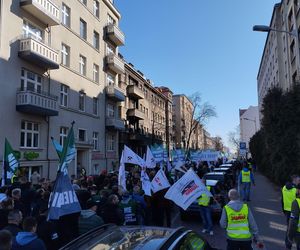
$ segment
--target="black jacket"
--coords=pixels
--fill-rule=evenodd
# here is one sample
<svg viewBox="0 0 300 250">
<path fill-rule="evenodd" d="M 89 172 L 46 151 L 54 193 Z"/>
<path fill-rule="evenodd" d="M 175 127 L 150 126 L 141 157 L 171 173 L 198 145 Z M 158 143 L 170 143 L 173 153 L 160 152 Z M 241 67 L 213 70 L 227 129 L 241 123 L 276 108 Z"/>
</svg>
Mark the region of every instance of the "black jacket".
<svg viewBox="0 0 300 250">
<path fill-rule="evenodd" d="M 105 223 L 111 223 L 119 225 L 123 225 L 124 221 L 124 215 L 122 211 L 119 207 L 118 205 L 112 204 L 106 204 L 101 215 Z"/>
<path fill-rule="evenodd" d="M 7 226 L 2 229 L 7 230 L 12 234 L 13 238 L 14 237 L 20 232 L 22 231 L 20 227 L 19 227 L 15 224 L 8 224 Z"/>
</svg>

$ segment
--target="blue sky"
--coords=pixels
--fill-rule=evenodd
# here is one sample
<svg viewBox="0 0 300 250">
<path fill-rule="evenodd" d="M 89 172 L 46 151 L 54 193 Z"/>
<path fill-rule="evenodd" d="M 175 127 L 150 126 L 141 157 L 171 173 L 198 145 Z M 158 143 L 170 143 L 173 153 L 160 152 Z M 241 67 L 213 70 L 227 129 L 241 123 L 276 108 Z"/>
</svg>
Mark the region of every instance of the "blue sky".
<svg viewBox="0 0 300 250">
<path fill-rule="evenodd" d="M 234 131 L 239 123 L 239 108 L 246 108 L 251 105 L 257 105 L 257 89 L 256 78 L 266 38 L 266 34 L 251 31 L 254 24 L 264 24 L 269 25 L 274 5 L 279 1 L 271 0 L 166 0 L 115 0 L 115 4 L 122 16 L 120 26 L 125 35 L 126 45 L 120 48 L 121 54 L 147 77 L 153 81 L 155 86 L 167 86 L 172 89 L 175 94 L 184 94 L 188 96 L 196 92 L 200 92 L 203 100 L 208 102 L 216 107 L 217 117 L 210 120 L 206 127 L 213 136 L 220 135 L 228 146 L 227 135 L 229 131 Z"/>
</svg>

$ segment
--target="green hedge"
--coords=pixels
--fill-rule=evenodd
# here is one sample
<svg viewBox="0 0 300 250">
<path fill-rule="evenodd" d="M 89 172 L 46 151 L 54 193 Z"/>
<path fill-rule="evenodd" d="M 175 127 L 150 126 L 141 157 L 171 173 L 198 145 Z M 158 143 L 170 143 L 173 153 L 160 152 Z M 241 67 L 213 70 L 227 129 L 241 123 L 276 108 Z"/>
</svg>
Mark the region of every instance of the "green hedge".
<svg viewBox="0 0 300 250">
<path fill-rule="evenodd" d="M 263 101 L 262 111 L 261 130 L 252 137 L 249 145 L 251 154 L 261 172 L 278 184 L 284 184 L 288 179 L 291 174 L 300 174 L 300 85 L 296 85 L 291 91 L 283 93 L 279 88 L 272 88 L 265 97 Z"/>
</svg>

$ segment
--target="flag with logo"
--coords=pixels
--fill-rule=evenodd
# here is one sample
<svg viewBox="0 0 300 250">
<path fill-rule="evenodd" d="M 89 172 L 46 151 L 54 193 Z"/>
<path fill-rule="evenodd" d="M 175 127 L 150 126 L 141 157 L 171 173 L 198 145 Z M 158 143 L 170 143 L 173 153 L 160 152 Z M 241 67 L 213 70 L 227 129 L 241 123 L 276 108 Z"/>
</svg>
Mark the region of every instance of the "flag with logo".
<svg viewBox="0 0 300 250">
<path fill-rule="evenodd" d="M 165 198 L 171 200 L 183 209 L 185 210 L 199 197 L 204 193 L 209 197 L 212 197 L 212 195 L 207 189 L 198 176 L 192 169 L 189 169 L 177 182 L 170 187 L 168 191 L 165 195 Z"/>
<path fill-rule="evenodd" d="M 146 166 L 145 165 L 145 163 L 144 159 L 139 156 L 135 153 L 128 147 L 125 144 L 123 152 L 123 163 L 129 163 L 138 165 L 142 167 Z"/>
<path fill-rule="evenodd" d="M 19 166 L 19 163 L 10 144 L 6 138 L 5 139 L 3 162 L 2 181 L 3 182 L 0 184 L 5 185 L 8 183 L 6 183 L 7 179 L 11 179 Z"/>
<path fill-rule="evenodd" d="M 165 162 L 168 162 L 169 160 L 167 148 L 164 147 L 163 150 L 163 158 Z"/>
<path fill-rule="evenodd" d="M 49 210 L 48 219 L 54 220 L 58 220 L 61 216 L 74 213 L 80 212 L 81 208 L 75 192 L 71 183 L 70 179 L 68 175 L 68 166 L 75 157 L 76 151 L 74 141 L 74 133 L 73 129 L 74 121 L 69 132 L 66 140 L 64 144 L 59 163 L 58 172 L 52 193 L 51 193 L 48 206 Z"/>
<path fill-rule="evenodd" d="M 162 145 L 155 144 L 151 146 L 151 151 L 153 155 L 153 156 L 155 159 L 156 163 L 158 163 L 164 160 L 164 150 L 162 146 Z"/>
<path fill-rule="evenodd" d="M 60 160 L 62 153 L 63 149 L 62 145 L 58 144 L 60 143 L 58 142 L 52 137 L 51 138 L 52 142 L 55 149 Z"/>
<path fill-rule="evenodd" d="M 152 191 L 155 193 L 159 191 L 167 188 L 170 187 L 170 184 L 164 172 L 160 169 L 156 174 L 152 181 L 151 182 Z"/>
<path fill-rule="evenodd" d="M 154 157 L 149 147 L 147 145 L 146 161 L 145 166 L 148 168 L 155 168 L 156 166 L 156 162 Z"/>
<path fill-rule="evenodd" d="M 151 184 L 150 179 L 146 172 L 143 170 L 142 169 L 141 174 L 142 190 L 144 191 L 145 195 L 150 196 L 151 196 Z"/>
<path fill-rule="evenodd" d="M 121 156 L 120 163 L 119 171 L 118 176 L 118 185 L 122 187 L 124 191 L 127 190 L 126 187 L 126 177 L 125 170 L 124 155 L 124 151 L 123 151 Z"/>
</svg>

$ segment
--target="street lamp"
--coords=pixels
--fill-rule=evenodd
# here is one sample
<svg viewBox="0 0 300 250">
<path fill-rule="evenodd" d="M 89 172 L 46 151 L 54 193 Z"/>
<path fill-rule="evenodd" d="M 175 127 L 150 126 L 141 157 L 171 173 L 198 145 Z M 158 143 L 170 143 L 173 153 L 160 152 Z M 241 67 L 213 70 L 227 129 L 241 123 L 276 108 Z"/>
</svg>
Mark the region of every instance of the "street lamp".
<svg viewBox="0 0 300 250">
<path fill-rule="evenodd" d="M 272 31 L 277 32 L 286 33 L 297 38 L 298 36 L 297 31 L 295 29 L 291 32 L 288 31 L 275 29 L 270 27 L 271 26 L 261 25 L 254 25 L 253 27 L 253 31 L 264 32 L 268 32 Z"/>
<path fill-rule="evenodd" d="M 252 120 L 254 119 L 244 118 L 242 119 L 245 120 L 254 122 L 255 128 L 255 132 L 257 132 L 256 119 Z"/>
</svg>

